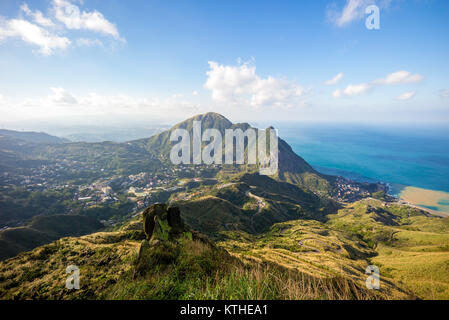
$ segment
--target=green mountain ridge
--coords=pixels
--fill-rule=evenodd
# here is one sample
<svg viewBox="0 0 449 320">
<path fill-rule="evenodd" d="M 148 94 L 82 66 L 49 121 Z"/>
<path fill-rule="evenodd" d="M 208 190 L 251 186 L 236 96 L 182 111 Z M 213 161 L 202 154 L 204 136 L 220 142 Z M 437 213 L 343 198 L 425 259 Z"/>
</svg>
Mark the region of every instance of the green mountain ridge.
<svg viewBox="0 0 449 320">
<path fill-rule="evenodd" d="M 54 143 L 58 144 L 71 142 L 67 139 L 54 136 L 48 134 L 43 132 L 22 131 L 8 130 L 4 129 L 0 129 L 0 137 L 8 137 L 12 139 L 15 139 L 27 142 L 38 143 Z"/>
<path fill-rule="evenodd" d="M 294 153 L 294 152 L 287 142 L 279 138 L 278 146 L 279 152 L 279 172 L 276 177 L 277 179 L 295 184 L 327 194 L 331 193 L 335 179 L 334 177 L 323 175 L 314 170 L 304 159 Z M 168 161 L 171 148 L 173 143 L 170 142 L 170 135 L 173 130 L 181 128 L 188 131 L 193 138 L 193 121 L 201 121 L 202 131 L 212 128 L 219 130 L 223 137 L 226 129 L 241 129 L 243 132 L 252 127 L 247 123 L 238 123 L 234 124 L 222 115 L 212 112 L 204 114 L 197 115 L 177 124 L 170 129 L 147 139 L 142 139 L 130 142 L 131 144 L 140 146 L 145 148 L 156 157 L 158 157 L 164 162 Z M 245 141 L 245 156 L 247 153 L 247 141 Z M 244 166 L 242 170 L 247 170 L 249 166 Z"/>
</svg>

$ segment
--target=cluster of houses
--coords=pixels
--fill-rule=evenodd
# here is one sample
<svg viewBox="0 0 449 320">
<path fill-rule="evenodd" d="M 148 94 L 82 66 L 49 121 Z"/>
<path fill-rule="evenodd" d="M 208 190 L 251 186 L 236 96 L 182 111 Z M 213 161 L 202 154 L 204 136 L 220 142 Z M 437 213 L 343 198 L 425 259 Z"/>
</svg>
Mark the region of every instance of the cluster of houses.
<svg viewBox="0 0 449 320">
<path fill-rule="evenodd" d="M 95 184 L 87 187 L 79 187 L 79 191 L 77 195 L 78 201 L 85 203 L 86 207 L 98 204 L 105 204 L 115 202 L 119 200 L 114 192 L 110 186 L 96 185 Z"/>
<path fill-rule="evenodd" d="M 351 181 L 340 177 L 338 177 L 337 180 L 337 189 L 336 196 L 339 201 L 355 201 L 361 198 L 367 197 L 371 195 L 370 194 L 369 192 L 360 187 L 360 184 Z"/>
</svg>

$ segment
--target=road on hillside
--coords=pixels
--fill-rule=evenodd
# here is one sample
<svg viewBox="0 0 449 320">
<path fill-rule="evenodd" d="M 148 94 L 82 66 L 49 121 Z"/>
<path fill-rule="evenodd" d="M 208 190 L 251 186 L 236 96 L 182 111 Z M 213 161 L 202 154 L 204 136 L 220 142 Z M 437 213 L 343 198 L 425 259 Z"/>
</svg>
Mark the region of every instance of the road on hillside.
<svg viewBox="0 0 449 320">
<path fill-rule="evenodd" d="M 245 192 L 245 195 L 248 197 L 256 199 L 258 207 L 258 211 L 253 215 L 251 216 L 251 220 L 250 222 L 252 231 L 255 232 L 256 232 L 254 226 L 254 217 L 262 212 L 262 210 L 266 207 L 266 203 L 264 200 L 264 198 L 257 196 L 252 193 L 251 192 L 252 188 L 251 188 Z"/>
</svg>

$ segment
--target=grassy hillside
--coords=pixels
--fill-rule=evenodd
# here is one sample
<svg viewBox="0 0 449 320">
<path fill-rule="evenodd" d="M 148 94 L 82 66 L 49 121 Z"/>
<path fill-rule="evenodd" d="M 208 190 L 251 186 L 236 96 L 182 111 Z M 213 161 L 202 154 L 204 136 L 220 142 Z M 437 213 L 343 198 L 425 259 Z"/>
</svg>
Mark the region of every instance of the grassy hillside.
<svg viewBox="0 0 449 320">
<path fill-rule="evenodd" d="M 245 212 L 240 208 L 226 200 L 211 196 L 205 196 L 200 198 L 187 201 L 178 202 L 177 205 L 181 208 L 185 222 L 194 229 L 199 230 L 205 233 L 210 234 L 229 229 L 238 229 L 249 230 L 250 222 L 250 214 Z"/>
<path fill-rule="evenodd" d="M 337 210 L 337 204 L 331 200 L 322 199 L 311 192 L 288 183 L 278 181 L 266 176 L 261 176 L 257 173 L 253 174 L 246 173 L 235 176 L 232 180 L 210 187 L 190 191 L 197 196 L 182 200 L 176 200 L 176 194 L 172 199 L 181 208 L 186 221 L 191 227 L 207 234 L 215 236 L 217 232 L 227 230 L 243 230 L 247 232 L 254 233 L 266 231 L 275 223 L 297 219 L 313 219 L 324 220 L 326 214 Z"/>
<path fill-rule="evenodd" d="M 218 236 L 216 245 L 203 237 L 184 237 L 175 241 L 163 241 L 162 247 L 154 241 L 147 249 L 146 267 L 138 269 L 144 237 L 140 218 L 135 218 L 116 231 L 97 233 L 76 238 L 64 238 L 4 261 L 0 263 L 0 298 L 21 298 L 96 299 L 100 298 L 121 299 L 378 299 L 448 299 L 449 220 L 429 216 L 417 209 L 372 199 L 363 200 L 349 205 L 321 221 L 309 218 L 292 220 L 273 224 L 266 232 L 254 233 L 243 228 L 249 219 L 243 214 L 250 211 L 247 202 L 241 194 L 244 184 L 234 182 L 215 190 L 216 195 L 228 196 L 228 200 L 209 195 L 201 195 L 185 203 L 181 215 L 189 225 L 205 229 Z M 71 263 L 81 268 L 82 289 L 71 291 L 64 289 L 66 276 L 65 269 Z M 381 290 L 365 290 L 365 269 L 371 263 L 380 267 Z M 258 206 L 258 200 L 251 198 L 254 205 Z M 227 215 L 222 214 L 225 207 Z"/>
<path fill-rule="evenodd" d="M 162 299 L 374 299 L 389 298 L 385 293 L 367 290 L 357 282 L 349 278 L 336 275 L 328 277 L 318 277 L 271 262 L 243 261 L 237 257 L 230 255 L 200 235 L 191 239 L 183 237 L 175 240 L 163 241 L 161 245 L 153 241 L 148 247 L 146 239 L 142 242 L 143 235 L 140 220 L 134 220 L 115 232 L 97 233 L 77 238 L 64 238 L 0 263 L 0 299 L 7 299 Z M 80 290 L 69 290 L 65 288 L 66 266 L 74 264 L 80 268 Z M 142 257 L 146 257 L 145 268 L 136 268 L 141 265 Z"/>
<path fill-rule="evenodd" d="M 13 256 L 23 251 L 27 251 L 65 236 L 78 236 L 94 232 L 104 227 L 98 220 L 87 216 L 77 215 L 52 215 L 48 216 L 37 216 L 32 219 L 29 224 L 23 227 L 11 228 L 0 231 L 0 261 Z"/>
<path fill-rule="evenodd" d="M 449 219 L 433 217 L 417 209 L 401 205 L 389 204 L 376 200 L 364 200 L 353 204 L 333 215 L 328 223 L 329 227 L 340 230 L 349 236 L 365 240 L 378 254 L 372 258 L 372 262 L 380 267 L 381 274 L 394 279 L 398 285 L 411 291 L 421 299 L 449 299 Z"/>
</svg>

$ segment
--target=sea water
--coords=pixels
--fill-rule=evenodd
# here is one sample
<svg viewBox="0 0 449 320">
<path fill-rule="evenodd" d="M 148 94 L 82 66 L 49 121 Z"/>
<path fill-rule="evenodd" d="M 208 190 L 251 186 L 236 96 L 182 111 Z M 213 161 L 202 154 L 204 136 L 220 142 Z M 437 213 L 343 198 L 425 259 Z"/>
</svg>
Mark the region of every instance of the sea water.
<svg viewBox="0 0 449 320">
<path fill-rule="evenodd" d="M 279 136 L 288 142 L 296 153 L 302 157 L 320 172 L 330 174 L 343 176 L 358 181 L 381 181 L 387 183 L 391 186 L 390 194 L 396 195 L 406 186 L 412 186 L 427 189 L 449 192 L 449 128 L 445 126 L 424 126 L 420 125 L 400 126 L 372 126 L 323 124 L 283 123 L 277 125 Z"/>
</svg>

